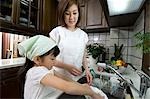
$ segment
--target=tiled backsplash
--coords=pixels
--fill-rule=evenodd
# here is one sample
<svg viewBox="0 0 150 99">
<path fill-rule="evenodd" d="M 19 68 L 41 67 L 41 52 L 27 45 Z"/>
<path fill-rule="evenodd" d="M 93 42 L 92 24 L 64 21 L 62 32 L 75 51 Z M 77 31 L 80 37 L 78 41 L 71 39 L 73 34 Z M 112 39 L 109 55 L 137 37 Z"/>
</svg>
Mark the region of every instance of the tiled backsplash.
<svg viewBox="0 0 150 99">
<path fill-rule="evenodd" d="M 116 45 L 121 46 L 122 43 L 124 46 L 122 51 L 123 55 L 123 59 L 127 62 L 131 63 L 136 66 L 139 66 L 136 68 L 141 68 L 142 64 L 142 58 L 143 56 L 142 51 L 141 51 L 135 47 L 134 47 L 137 41 L 136 40 L 134 37 L 135 33 L 139 32 L 143 32 L 144 30 L 144 13 L 143 11 L 135 23 L 133 27 L 126 27 L 126 29 L 118 28 L 112 28 L 110 29 L 110 33 L 90 33 L 88 34 L 89 38 L 89 43 L 93 43 L 95 42 L 103 44 L 106 48 L 109 48 L 109 57 L 110 59 L 113 55 L 114 51 L 114 44 L 118 44 Z"/>
<path fill-rule="evenodd" d="M 100 43 L 106 47 L 110 46 L 109 45 L 109 41 L 110 33 L 90 33 L 88 34 L 89 38 L 89 43 L 88 41 L 89 44 L 93 43 L 97 42 L 95 43 Z"/>
</svg>

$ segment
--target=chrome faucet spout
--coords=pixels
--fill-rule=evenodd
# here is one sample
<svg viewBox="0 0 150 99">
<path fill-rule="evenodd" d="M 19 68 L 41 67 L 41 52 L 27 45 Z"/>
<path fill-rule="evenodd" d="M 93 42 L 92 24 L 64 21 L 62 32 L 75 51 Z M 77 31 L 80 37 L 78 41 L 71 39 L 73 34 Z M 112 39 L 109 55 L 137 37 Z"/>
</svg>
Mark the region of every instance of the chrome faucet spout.
<svg viewBox="0 0 150 99">
<path fill-rule="evenodd" d="M 106 67 L 114 71 L 126 84 L 134 89 L 139 95 L 139 97 L 142 97 L 142 93 L 132 84 L 127 81 L 122 75 L 111 66 L 110 65 L 106 65 Z"/>
<path fill-rule="evenodd" d="M 148 90 L 149 87 L 150 89 L 150 78 L 147 76 L 149 75 L 147 75 L 141 71 L 137 71 L 138 74 L 141 78 L 141 82 L 140 91 L 143 97 L 145 98 L 147 90 Z"/>
<path fill-rule="evenodd" d="M 140 77 L 141 78 L 140 91 L 142 97 L 145 97 L 146 93 L 148 88 L 150 88 L 150 77 L 142 71 L 135 68 L 131 63 L 126 63 L 131 66 Z"/>
<path fill-rule="evenodd" d="M 98 63 L 97 65 L 101 66 L 101 67 L 106 69 L 106 68 L 110 69 L 118 75 L 116 76 L 119 76 L 126 84 L 134 89 L 139 95 L 139 97 L 143 99 L 144 96 L 145 98 L 146 93 L 148 88 L 150 88 L 150 77 L 148 75 L 141 71 L 135 68 L 131 63 L 126 63 L 129 65 L 133 68 L 136 73 L 140 76 L 141 80 L 140 90 L 137 89 L 133 84 L 133 83 L 128 82 L 119 72 L 114 69 L 111 65 Z"/>
</svg>

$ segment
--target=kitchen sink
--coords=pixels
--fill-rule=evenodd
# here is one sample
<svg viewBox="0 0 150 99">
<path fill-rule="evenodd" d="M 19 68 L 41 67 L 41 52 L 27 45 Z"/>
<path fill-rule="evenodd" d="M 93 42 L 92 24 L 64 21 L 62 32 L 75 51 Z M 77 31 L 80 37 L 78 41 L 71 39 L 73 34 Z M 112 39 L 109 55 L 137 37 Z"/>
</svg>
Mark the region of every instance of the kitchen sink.
<svg viewBox="0 0 150 99">
<path fill-rule="evenodd" d="M 108 99 L 125 99 L 125 94 L 128 95 L 130 95 L 131 99 L 133 98 L 133 96 L 129 86 L 128 86 L 126 90 L 126 93 L 120 95 L 123 95 L 121 97 L 117 97 L 113 95 L 109 94 L 111 93 L 105 92 L 106 96 L 107 94 Z"/>
<path fill-rule="evenodd" d="M 114 77 L 106 75 L 96 75 L 94 79 L 93 80 L 93 86 L 98 88 L 100 89 L 107 95 L 108 99 L 125 99 L 126 94 L 127 95 L 131 97 L 132 99 L 133 97 L 130 87 L 124 82 L 120 79 L 115 76 Z"/>
</svg>

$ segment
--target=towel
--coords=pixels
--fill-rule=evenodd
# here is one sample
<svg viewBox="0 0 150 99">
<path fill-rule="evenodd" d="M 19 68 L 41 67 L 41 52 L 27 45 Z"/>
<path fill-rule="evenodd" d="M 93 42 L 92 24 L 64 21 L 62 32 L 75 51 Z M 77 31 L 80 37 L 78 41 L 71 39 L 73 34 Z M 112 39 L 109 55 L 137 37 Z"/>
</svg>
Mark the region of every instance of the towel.
<svg viewBox="0 0 150 99">
<path fill-rule="evenodd" d="M 91 86 L 89 87 L 96 93 L 102 95 L 100 96 L 104 96 L 104 99 L 108 99 L 107 95 L 101 90 L 95 87 Z M 86 99 L 92 99 L 92 98 L 86 95 L 86 97 L 85 95 Z"/>
<path fill-rule="evenodd" d="M 21 56 L 25 56 L 26 57 L 32 61 L 33 61 L 36 56 L 39 56 L 44 54 L 50 50 L 54 47 L 56 46 L 56 42 L 52 39 L 48 37 L 41 35 L 37 35 L 35 36 L 34 36 L 24 41 L 22 41 L 22 42 L 18 44 L 18 49 L 19 53 Z"/>
</svg>

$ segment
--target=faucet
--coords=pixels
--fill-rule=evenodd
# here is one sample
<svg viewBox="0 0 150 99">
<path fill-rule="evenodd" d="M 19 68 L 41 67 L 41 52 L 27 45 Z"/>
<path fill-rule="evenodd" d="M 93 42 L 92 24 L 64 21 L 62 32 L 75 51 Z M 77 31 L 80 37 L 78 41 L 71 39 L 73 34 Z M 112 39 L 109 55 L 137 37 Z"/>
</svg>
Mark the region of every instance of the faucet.
<svg viewBox="0 0 150 99">
<path fill-rule="evenodd" d="M 141 97 L 145 99 L 145 96 L 148 88 L 150 88 L 150 77 L 148 75 L 141 71 L 136 69 L 131 63 L 126 63 L 129 65 L 133 68 L 136 73 L 140 76 L 141 80 L 140 89 Z"/>
<path fill-rule="evenodd" d="M 144 73 L 140 71 L 137 71 L 137 72 L 141 79 L 140 91 L 144 99 L 145 99 L 145 96 L 148 88 L 150 88 L 150 78 Z"/>
</svg>

